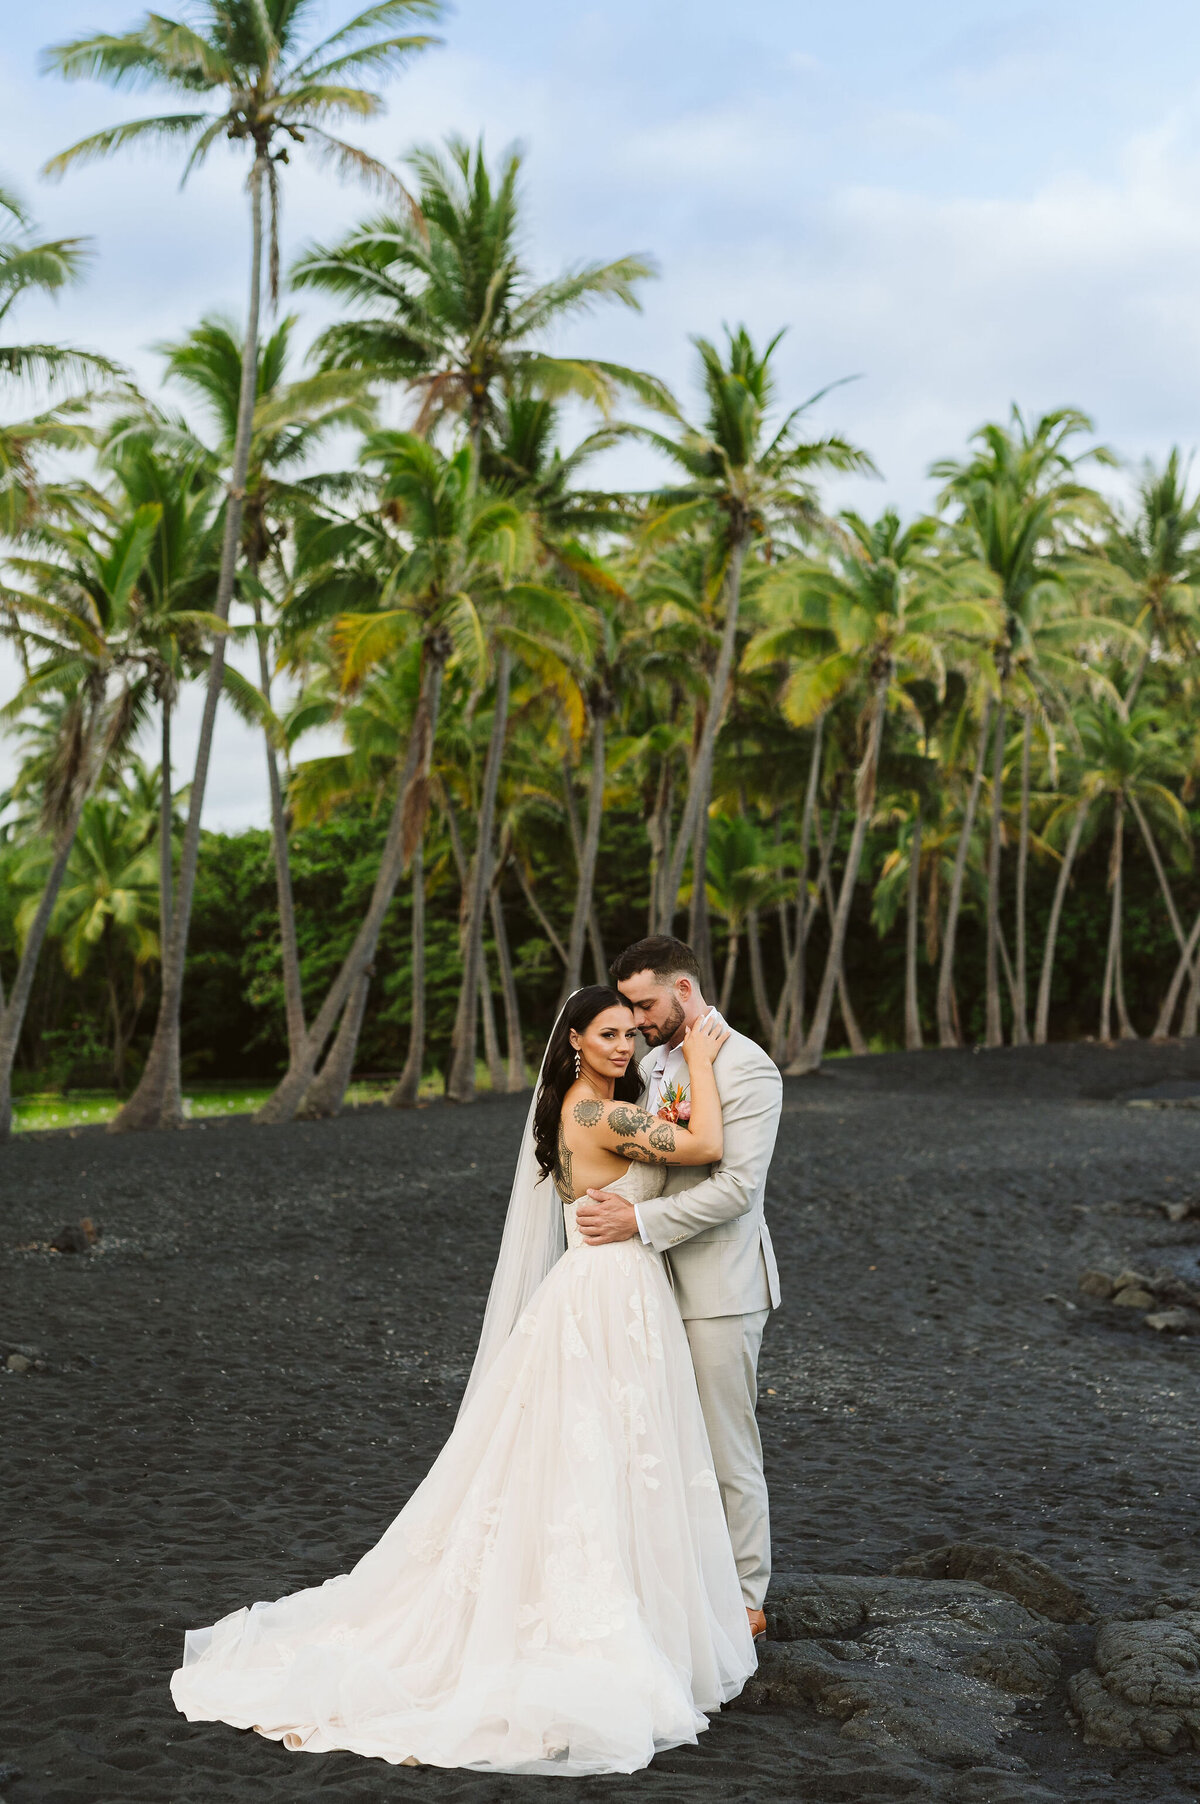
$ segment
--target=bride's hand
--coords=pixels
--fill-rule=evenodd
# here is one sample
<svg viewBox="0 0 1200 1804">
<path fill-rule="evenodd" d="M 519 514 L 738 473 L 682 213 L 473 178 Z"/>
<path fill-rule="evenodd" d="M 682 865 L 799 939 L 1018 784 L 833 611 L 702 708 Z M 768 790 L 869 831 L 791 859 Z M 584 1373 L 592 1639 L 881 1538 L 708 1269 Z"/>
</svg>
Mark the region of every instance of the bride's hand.
<svg viewBox="0 0 1200 1804">
<path fill-rule="evenodd" d="M 690 1069 L 697 1062 L 712 1065 L 718 1052 L 730 1036 L 731 1031 L 724 1023 L 710 1016 L 705 1021 L 688 1028 L 685 1032 L 680 1048 Z"/>
</svg>

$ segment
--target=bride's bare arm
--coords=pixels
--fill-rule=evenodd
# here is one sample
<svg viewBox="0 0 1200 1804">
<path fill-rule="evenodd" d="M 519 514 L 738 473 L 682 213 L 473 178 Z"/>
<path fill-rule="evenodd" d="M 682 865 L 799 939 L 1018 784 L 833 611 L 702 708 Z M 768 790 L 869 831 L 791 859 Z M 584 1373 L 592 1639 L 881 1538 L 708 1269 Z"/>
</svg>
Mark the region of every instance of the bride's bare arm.
<svg viewBox="0 0 1200 1804">
<path fill-rule="evenodd" d="M 573 1124 L 594 1137 L 596 1146 L 634 1162 L 692 1166 L 718 1162 L 724 1149 L 721 1109 L 712 1063 L 720 1047 L 728 1037 L 728 1029 L 707 1022 L 687 1032 L 681 1046 L 690 1071 L 691 1113 L 688 1125 L 662 1120 L 631 1103 L 606 1103 L 588 1096 L 575 1102 L 572 1112 Z"/>
</svg>

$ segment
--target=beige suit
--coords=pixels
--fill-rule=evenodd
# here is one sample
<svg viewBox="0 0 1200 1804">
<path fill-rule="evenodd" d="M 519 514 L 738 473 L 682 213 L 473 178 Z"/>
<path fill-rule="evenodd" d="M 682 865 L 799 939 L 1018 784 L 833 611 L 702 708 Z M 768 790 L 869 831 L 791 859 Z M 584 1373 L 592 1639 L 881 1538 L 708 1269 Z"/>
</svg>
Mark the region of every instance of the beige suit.
<svg viewBox="0 0 1200 1804">
<path fill-rule="evenodd" d="M 713 1167 L 671 1167 L 663 1194 L 639 1205 L 644 1236 L 666 1258 L 691 1346 L 701 1402 L 746 1604 L 760 1609 L 770 1577 L 769 1510 L 756 1417 L 758 1352 L 769 1310 L 780 1302 L 778 1271 L 764 1212 L 764 1192 L 781 1110 L 782 1084 L 777 1066 L 757 1044 L 735 1031 L 718 1053 L 713 1067 L 723 1115 L 724 1153 Z M 640 1066 L 644 1099 L 654 1055 Z"/>
</svg>

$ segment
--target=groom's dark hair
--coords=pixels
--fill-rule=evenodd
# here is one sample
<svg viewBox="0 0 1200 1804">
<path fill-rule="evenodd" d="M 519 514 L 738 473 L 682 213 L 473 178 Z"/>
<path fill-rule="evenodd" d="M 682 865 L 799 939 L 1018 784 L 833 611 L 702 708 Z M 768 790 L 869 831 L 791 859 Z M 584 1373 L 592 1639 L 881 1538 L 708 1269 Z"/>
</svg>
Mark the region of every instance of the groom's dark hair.
<svg viewBox="0 0 1200 1804">
<path fill-rule="evenodd" d="M 676 977 L 686 975 L 699 986 L 701 977 L 699 961 L 689 945 L 671 936 L 659 935 L 642 939 L 629 946 L 616 957 L 610 967 L 611 976 L 618 985 L 641 971 L 650 970 L 657 982 L 668 983 Z"/>
</svg>

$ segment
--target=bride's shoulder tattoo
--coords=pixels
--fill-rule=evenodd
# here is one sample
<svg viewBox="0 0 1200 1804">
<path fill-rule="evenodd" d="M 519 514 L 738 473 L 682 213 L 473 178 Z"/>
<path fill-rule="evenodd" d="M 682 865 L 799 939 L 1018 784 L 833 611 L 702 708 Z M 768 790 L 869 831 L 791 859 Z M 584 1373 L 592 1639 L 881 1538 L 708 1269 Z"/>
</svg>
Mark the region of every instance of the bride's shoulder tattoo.
<svg viewBox="0 0 1200 1804">
<path fill-rule="evenodd" d="M 613 1132 L 622 1135 L 632 1135 L 647 1131 L 655 1125 L 655 1119 L 644 1110 L 633 1105 L 621 1104 L 610 1109 L 608 1115 L 608 1123 Z"/>
<path fill-rule="evenodd" d="M 573 1111 L 575 1122 L 584 1127 L 593 1127 L 599 1123 L 603 1114 L 603 1106 L 600 1101 L 592 1099 L 584 1099 L 576 1104 Z"/>
</svg>

